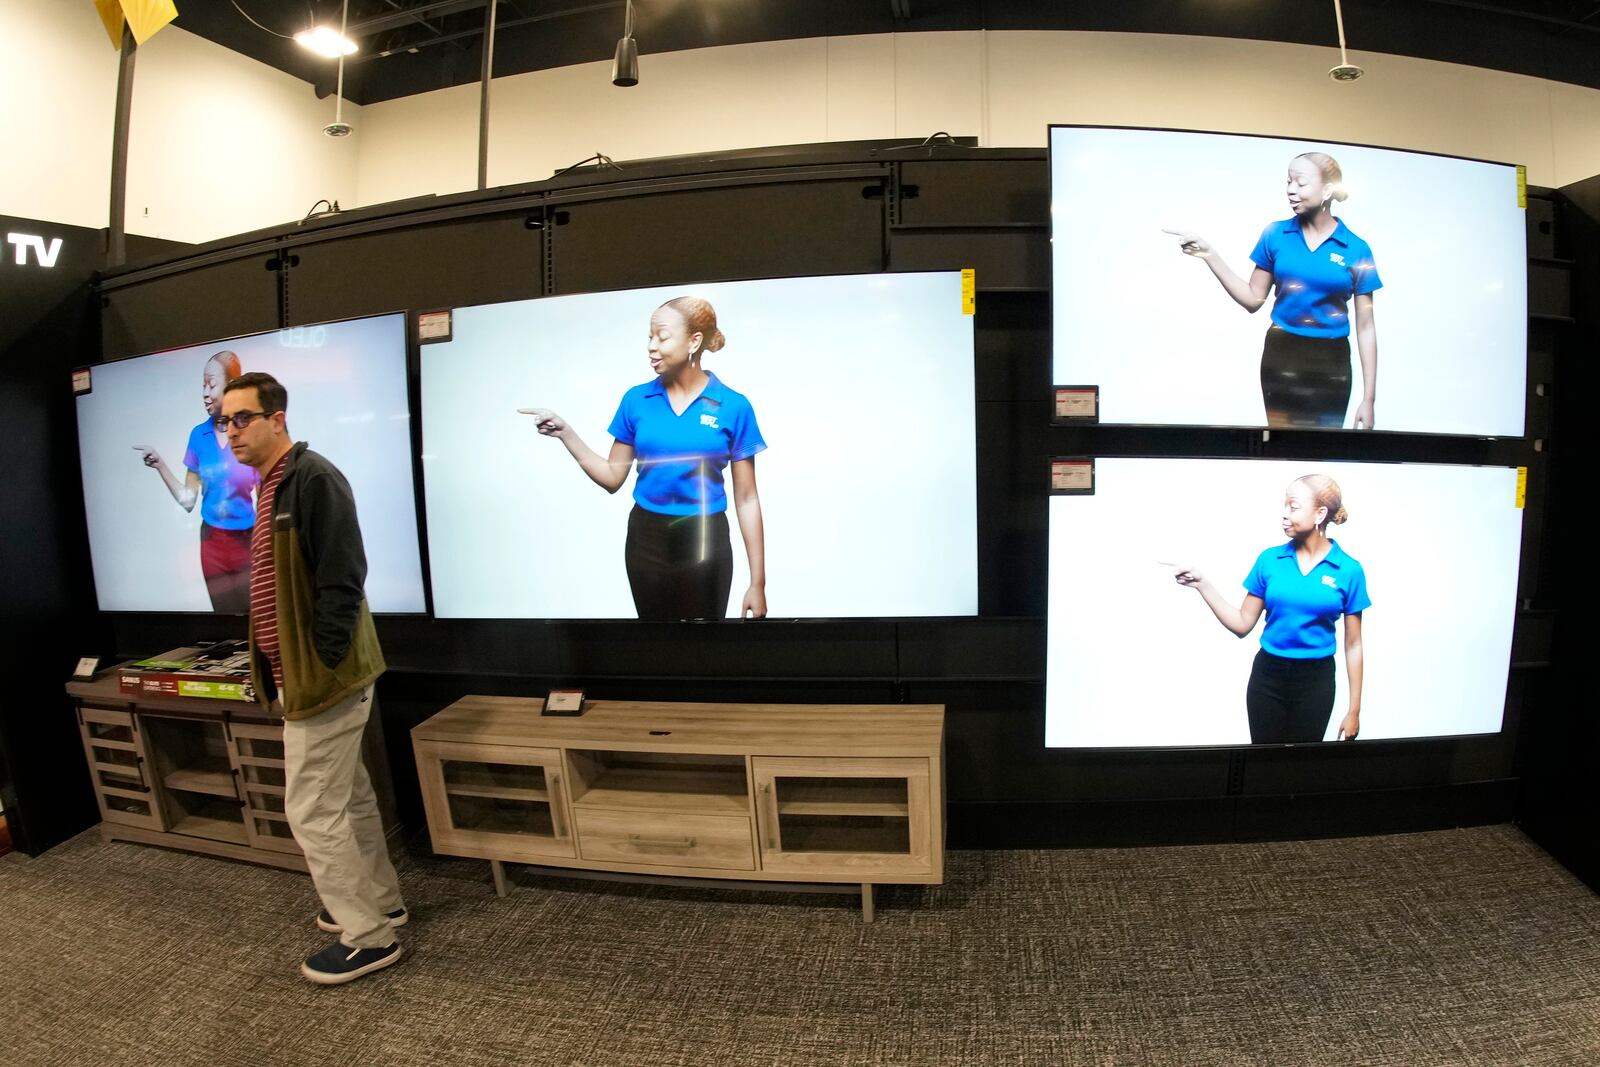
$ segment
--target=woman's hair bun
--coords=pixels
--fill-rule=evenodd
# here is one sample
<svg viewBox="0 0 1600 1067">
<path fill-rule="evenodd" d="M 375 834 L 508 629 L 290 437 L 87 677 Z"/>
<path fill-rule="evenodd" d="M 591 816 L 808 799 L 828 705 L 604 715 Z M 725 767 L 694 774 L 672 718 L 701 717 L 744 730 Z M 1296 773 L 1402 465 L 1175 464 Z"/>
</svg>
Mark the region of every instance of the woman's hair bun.
<svg viewBox="0 0 1600 1067">
<path fill-rule="evenodd" d="M 1325 531 L 1328 525 L 1342 524 L 1348 520 L 1349 515 L 1342 503 L 1342 492 L 1338 483 L 1330 477 L 1322 474 L 1310 474 L 1296 479 L 1297 483 L 1305 485 L 1311 492 L 1316 506 L 1327 508 L 1327 517 L 1322 527 Z"/>
<path fill-rule="evenodd" d="M 718 327 L 715 309 L 706 299 L 687 295 L 671 299 L 661 306 L 673 308 L 681 315 L 690 333 L 700 333 L 702 337 L 702 351 L 716 352 L 721 350 L 726 342 L 725 336 Z"/>
</svg>

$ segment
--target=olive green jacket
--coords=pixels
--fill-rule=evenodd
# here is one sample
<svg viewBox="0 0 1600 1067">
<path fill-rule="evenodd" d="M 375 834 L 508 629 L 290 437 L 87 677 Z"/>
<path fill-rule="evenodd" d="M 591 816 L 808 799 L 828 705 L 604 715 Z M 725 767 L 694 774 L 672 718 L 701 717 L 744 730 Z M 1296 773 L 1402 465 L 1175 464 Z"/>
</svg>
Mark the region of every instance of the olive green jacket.
<svg viewBox="0 0 1600 1067">
<path fill-rule="evenodd" d="M 284 719 L 295 720 L 313 717 L 372 683 L 386 668 L 364 592 L 366 561 L 352 490 L 340 470 L 300 441 L 291 448 L 283 477 L 274 496 L 271 529 L 280 657 L 284 683 L 282 697 Z M 252 676 L 258 700 L 269 706 L 277 693 L 268 661 L 256 646 L 253 625 L 250 636 Z"/>
</svg>

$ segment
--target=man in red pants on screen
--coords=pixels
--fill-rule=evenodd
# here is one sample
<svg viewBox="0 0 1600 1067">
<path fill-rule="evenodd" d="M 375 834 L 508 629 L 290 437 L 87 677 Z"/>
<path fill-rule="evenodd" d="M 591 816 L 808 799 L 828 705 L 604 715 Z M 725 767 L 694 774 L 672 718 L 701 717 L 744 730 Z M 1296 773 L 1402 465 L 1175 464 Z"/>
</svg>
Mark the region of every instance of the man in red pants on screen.
<svg viewBox="0 0 1600 1067">
<path fill-rule="evenodd" d="M 287 390 L 270 375 L 254 371 L 228 382 L 217 422 L 237 460 L 255 468 L 260 477 L 251 542 L 250 634 L 253 679 L 258 699 L 285 717 L 286 813 L 324 907 L 316 922 L 321 929 L 340 934 L 340 940 L 306 959 L 301 974 L 319 984 L 342 984 L 397 962 L 403 953 L 393 931 L 409 919 L 387 851 L 375 794 L 361 755 L 361 739 L 371 711 L 374 680 L 386 669 L 364 593 L 366 562 L 353 495 L 346 479 L 330 461 L 291 439 L 286 426 Z"/>
</svg>

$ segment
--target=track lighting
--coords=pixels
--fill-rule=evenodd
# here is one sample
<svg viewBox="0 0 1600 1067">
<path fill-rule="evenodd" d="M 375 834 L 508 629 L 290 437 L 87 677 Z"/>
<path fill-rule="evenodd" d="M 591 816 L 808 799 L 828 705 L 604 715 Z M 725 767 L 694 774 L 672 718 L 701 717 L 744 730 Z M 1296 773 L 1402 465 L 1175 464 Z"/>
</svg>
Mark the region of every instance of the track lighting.
<svg viewBox="0 0 1600 1067">
<path fill-rule="evenodd" d="M 639 80 L 637 43 L 634 39 L 634 10 L 632 0 L 625 0 L 625 21 L 624 34 L 617 44 L 613 67 L 613 84 L 620 87 L 631 87 L 637 85 Z"/>
</svg>

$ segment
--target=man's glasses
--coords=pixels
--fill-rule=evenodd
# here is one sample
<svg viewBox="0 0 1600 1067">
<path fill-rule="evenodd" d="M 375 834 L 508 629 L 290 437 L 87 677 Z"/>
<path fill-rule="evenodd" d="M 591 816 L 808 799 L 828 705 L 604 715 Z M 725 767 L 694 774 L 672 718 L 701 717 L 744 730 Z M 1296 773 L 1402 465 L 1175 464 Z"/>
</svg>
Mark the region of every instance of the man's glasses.
<svg viewBox="0 0 1600 1067">
<path fill-rule="evenodd" d="M 245 429 L 254 419 L 276 413 L 267 411 L 257 411 L 253 412 L 241 411 L 230 416 L 224 415 L 213 420 L 217 432 L 226 433 L 230 425 L 241 430 Z"/>
</svg>

